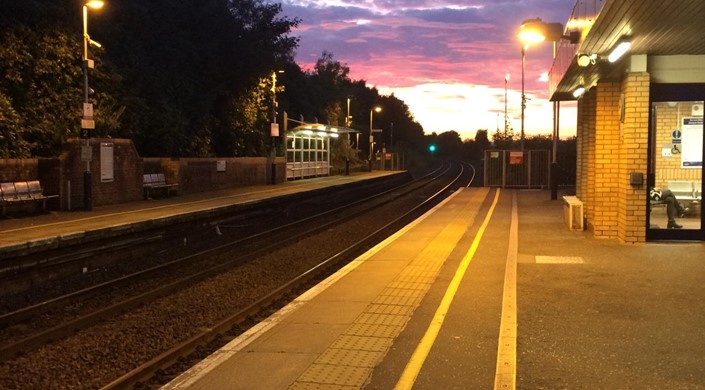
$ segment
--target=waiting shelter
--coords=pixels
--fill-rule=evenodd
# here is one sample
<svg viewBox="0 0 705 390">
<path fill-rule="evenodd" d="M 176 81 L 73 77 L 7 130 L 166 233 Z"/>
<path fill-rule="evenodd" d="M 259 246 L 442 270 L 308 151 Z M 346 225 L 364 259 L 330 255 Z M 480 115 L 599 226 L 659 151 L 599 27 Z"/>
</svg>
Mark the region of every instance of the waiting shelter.
<svg viewBox="0 0 705 390">
<path fill-rule="evenodd" d="M 331 175 L 331 139 L 336 139 L 343 135 L 347 135 L 351 133 L 358 133 L 354 129 L 317 123 L 304 123 L 286 131 L 286 176 L 288 180 Z"/>
<path fill-rule="evenodd" d="M 658 239 L 681 240 L 705 240 L 704 215 L 702 210 L 703 110 L 705 101 L 705 0 L 660 1 L 650 0 L 578 0 L 564 30 L 564 37 L 579 36 L 580 40 L 560 39 L 550 73 L 550 98 L 555 102 L 577 100 L 577 168 L 576 195 L 584 204 L 586 226 L 596 237 L 613 238 L 629 243 Z M 650 188 L 670 189 L 686 209 L 684 215 L 678 217 L 675 224 L 668 224 L 667 207 L 660 202 L 650 201 Z"/>
</svg>

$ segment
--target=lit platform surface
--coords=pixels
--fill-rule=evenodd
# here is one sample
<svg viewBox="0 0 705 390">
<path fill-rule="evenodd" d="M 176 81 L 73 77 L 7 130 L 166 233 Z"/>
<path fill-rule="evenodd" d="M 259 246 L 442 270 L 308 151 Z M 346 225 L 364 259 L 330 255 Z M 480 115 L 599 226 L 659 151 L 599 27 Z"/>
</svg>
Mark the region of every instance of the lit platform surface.
<svg viewBox="0 0 705 390">
<path fill-rule="evenodd" d="M 221 209 L 244 203 L 256 202 L 265 199 L 321 189 L 400 173 L 400 171 L 374 171 L 343 176 L 333 176 L 287 182 L 275 185 L 245 186 L 230 189 L 141 201 L 98 207 L 90 211 L 70 211 L 54 212 L 19 218 L 0 218 L 0 258 L 28 249 L 33 250 L 55 247 L 67 241 L 77 241 L 95 239 L 105 236 L 126 233 L 159 224 L 165 225 L 205 215 L 218 213 Z"/>
<path fill-rule="evenodd" d="M 548 191 L 515 191 L 474 188 L 459 191 L 451 198 L 344 268 L 164 387 L 170 389 L 500 389 L 523 388 L 616 389 L 647 388 L 692 389 L 705 388 L 702 353 L 705 334 L 705 243 L 658 243 L 631 245 L 596 240 L 587 232 L 569 232 L 562 221 L 562 202 L 549 200 Z"/>
</svg>

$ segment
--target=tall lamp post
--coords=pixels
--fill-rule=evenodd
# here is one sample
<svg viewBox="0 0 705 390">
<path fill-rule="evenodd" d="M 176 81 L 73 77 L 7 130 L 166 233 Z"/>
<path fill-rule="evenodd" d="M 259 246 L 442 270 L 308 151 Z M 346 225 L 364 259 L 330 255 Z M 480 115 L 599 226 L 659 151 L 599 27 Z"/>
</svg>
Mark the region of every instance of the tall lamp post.
<svg viewBox="0 0 705 390">
<path fill-rule="evenodd" d="M 523 45 L 521 51 L 521 119 L 520 142 L 520 146 L 522 151 L 524 150 L 525 130 L 525 113 L 526 105 L 525 82 L 525 72 L 526 54 L 526 50 L 528 47 L 528 45 Z"/>
<path fill-rule="evenodd" d="M 382 108 L 379 106 L 374 106 L 370 111 L 370 123 L 369 146 L 369 169 L 370 173 L 372 171 L 373 149 L 373 113 L 376 112 L 381 112 Z"/>
<path fill-rule="evenodd" d="M 276 184 L 276 139 L 279 135 L 279 127 L 277 121 L 277 112 L 278 104 L 276 94 L 277 73 L 285 73 L 282 69 L 277 71 L 273 71 L 271 75 L 272 85 L 271 91 L 272 93 L 272 122 L 270 128 L 270 134 L 272 142 L 271 150 L 270 154 L 271 162 L 271 184 Z"/>
<path fill-rule="evenodd" d="M 535 44 L 543 41 L 546 39 L 541 29 L 543 23 L 540 19 L 536 18 L 523 21 L 522 23 L 519 38 L 522 43 L 521 54 L 521 125 L 520 142 L 521 150 L 524 151 L 525 129 L 525 113 L 526 105 L 525 82 L 525 74 L 526 52 L 530 44 Z"/>
<path fill-rule="evenodd" d="M 504 135 L 505 139 L 507 137 L 509 133 L 508 124 L 508 110 L 507 112 L 508 104 L 508 91 L 507 93 L 508 82 L 510 78 L 510 74 L 508 72 L 505 76 L 504 85 L 505 89 L 504 104 Z"/>
<path fill-rule="evenodd" d="M 565 38 L 570 39 L 571 43 L 577 43 L 580 35 L 572 33 L 568 36 L 563 35 L 563 26 L 559 23 L 548 23 L 544 22 L 539 18 L 525 20 L 522 24 L 520 29 L 519 38 L 522 43 L 522 96 L 521 119 L 521 149 L 524 150 L 524 112 L 526 103 L 526 99 L 524 86 L 525 52 L 529 45 L 541 42 L 547 40 L 554 42 L 554 58 L 556 54 L 556 43 L 561 39 Z M 550 177 L 551 183 L 551 200 L 557 199 L 557 163 L 556 159 L 557 131 L 558 126 L 557 119 L 557 115 L 554 114 L 554 124 L 553 147 L 554 151 L 552 160 Z M 554 111 L 556 106 L 554 105 Z"/>
<path fill-rule="evenodd" d="M 84 173 L 84 209 L 89 212 L 92 208 L 92 175 L 90 165 L 92 157 L 92 151 L 90 143 L 90 130 L 95 128 L 95 124 L 93 118 L 93 106 L 89 99 L 88 70 L 94 67 L 93 60 L 89 59 L 88 47 L 92 44 L 97 45 L 97 43 L 91 40 L 88 31 L 88 8 L 99 9 L 104 6 L 104 2 L 100 0 L 92 0 L 84 3 L 82 9 L 83 31 L 83 45 L 82 62 L 84 81 L 84 94 L 83 115 L 81 123 L 81 138 L 85 139 L 85 145 L 82 151 L 82 158 L 86 163 L 86 169 Z"/>
</svg>

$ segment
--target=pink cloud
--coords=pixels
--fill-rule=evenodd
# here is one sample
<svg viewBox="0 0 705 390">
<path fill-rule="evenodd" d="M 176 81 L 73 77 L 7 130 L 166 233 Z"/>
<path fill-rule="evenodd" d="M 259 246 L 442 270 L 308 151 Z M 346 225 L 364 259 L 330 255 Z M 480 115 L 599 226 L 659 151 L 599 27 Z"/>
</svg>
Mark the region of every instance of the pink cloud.
<svg viewBox="0 0 705 390">
<path fill-rule="evenodd" d="M 398 0 L 376 1 L 328 0 L 306 1 L 284 0 L 284 14 L 291 10 L 304 21 L 295 33 L 302 39 L 297 58 L 302 65 L 312 65 L 324 50 L 331 51 L 336 59 L 349 66 L 351 78 L 364 80 L 386 91 L 395 91 L 395 95 L 405 94 L 413 103 L 407 102 L 412 109 L 425 110 L 423 106 L 441 108 L 451 102 L 487 100 L 477 115 L 492 123 L 497 113 L 504 110 L 504 78 L 506 73 L 512 74 L 508 85 L 511 104 L 509 108 L 514 114 L 520 105 L 521 69 L 520 45 L 515 35 L 522 19 L 539 16 L 545 20 L 565 21 L 576 0 L 525 0 L 521 2 L 493 0 Z M 532 111 L 546 105 L 547 85 L 539 80 L 541 74 L 549 69 L 551 62 L 551 44 L 546 44 L 539 47 L 533 47 L 527 52 L 525 88 Z M 417 114 L 417 118 L 433 118 L 431 114 Z M 427 86 L 421 96 L 419 86 Z M 425 128 L 436 125 L 422 123 Z M 463 87 L 456 91 L 453 86 Z"/>
</svg>

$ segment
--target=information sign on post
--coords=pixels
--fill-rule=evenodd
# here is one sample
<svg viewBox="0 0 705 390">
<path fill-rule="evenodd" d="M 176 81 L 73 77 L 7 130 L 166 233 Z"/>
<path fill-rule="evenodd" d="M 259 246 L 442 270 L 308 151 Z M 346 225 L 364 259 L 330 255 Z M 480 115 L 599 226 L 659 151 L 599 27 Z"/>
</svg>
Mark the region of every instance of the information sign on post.
<svg viewBox="0 0 705 390">
<path fill-rule="evenodd" d="M 83 119 L 88 119 L 92 120 L 93 118 L 93 104 L 91 103 L 83 103 Z"/>
<path fill-rule="evenodd" d="M 92 146 L 88 145 L 82 145 L 81 148 L 81 161 L 84 162 L 88 162 L 92 161 Z"/>
</svg>

